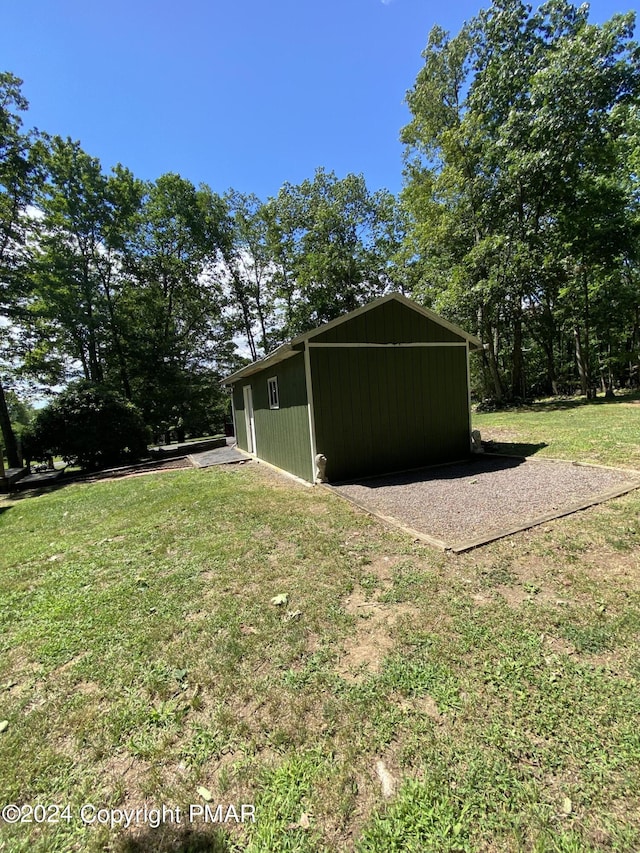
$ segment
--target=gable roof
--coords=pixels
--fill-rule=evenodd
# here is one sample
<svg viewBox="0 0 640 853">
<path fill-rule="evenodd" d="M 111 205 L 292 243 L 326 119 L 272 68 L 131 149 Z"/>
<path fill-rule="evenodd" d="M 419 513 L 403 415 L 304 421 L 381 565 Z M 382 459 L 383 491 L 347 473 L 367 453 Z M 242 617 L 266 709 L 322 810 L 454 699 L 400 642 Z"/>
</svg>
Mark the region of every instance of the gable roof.
<svg viewBox="0 0 640 853">
<path fill-rule="evenodd" d="M 472 350 L 482 349 L 482 343 L 478 338 L 465 332 L 462 328 L 446 320 L 431 310 L 419 305 L 401 294 L 395 292 L 374 300 L 359 308 L 300 335 L 285 343 L 263 358 L 250 364 L 228 376 L 222 381 L 222 385 L 229 385 L 241 378 L 251 375 L 297 354 L 300 350 L 300 345 L 330 330 L 388 302 L 395 301 L 448 330 L 467 342 Z"/>
</svg>

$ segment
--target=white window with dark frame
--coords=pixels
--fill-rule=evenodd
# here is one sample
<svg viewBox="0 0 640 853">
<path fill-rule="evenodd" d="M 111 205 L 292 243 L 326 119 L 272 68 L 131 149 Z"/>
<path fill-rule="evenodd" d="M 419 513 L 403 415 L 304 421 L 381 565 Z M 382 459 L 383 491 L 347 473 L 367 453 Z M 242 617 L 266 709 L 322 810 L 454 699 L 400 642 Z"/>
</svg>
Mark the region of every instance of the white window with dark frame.
<svg viewBox="0 0 640 853">
<path fill-rule="evenodd" d="M 269 405 L 270 409 L 279 409 L 279 398 L 278 381 L 277 377 L 272 377 L 267 380 L 268 388 L 268 393 Z"/>
</svg>

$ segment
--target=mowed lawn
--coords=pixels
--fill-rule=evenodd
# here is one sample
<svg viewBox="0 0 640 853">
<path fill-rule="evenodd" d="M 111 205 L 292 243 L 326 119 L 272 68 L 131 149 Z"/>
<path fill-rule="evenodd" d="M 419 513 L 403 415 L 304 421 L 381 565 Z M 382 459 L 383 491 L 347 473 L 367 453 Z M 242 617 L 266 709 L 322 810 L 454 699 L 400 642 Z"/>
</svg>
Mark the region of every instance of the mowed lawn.
<svg viewBox="0 0 640 853">
<path fill-rule="evenodd" d="M 474 415 L 474 428 L 479 429 L 482 435 L 504 445 L 501 449 L 512 451 L 600 464 L 640 469 L 640 394 L 622 394 L 613 401 L 604 401 L 603 397 L 592 403 L 580 398 L 544 401 L 516 410 Z"/>
<path fill-rule="evenodd" d="M 638 851 L 640 843 L 640 491 L 459 556 L 444 554 L 383 526 L 323 489 L 306 488 L 254 464 L 221 469 L 188 470 L 69 486 L 42 496 L 0 501 L 0 722 L 0 805 L 16 804 L 22 823 L 0 823 L 0 851 L 52 851 L 434 851 Z M 640 469 L 640 406 L 629 397 L 624 403 L 553 406 L 476 417 L 484 437 L 548 455 Z M 130 828 L 104 824 L 131 814 Z M 154 820 L 164 804 L 165 822 Z M 208 799 L 209 821 L 201 820 Z"/>
</svg>

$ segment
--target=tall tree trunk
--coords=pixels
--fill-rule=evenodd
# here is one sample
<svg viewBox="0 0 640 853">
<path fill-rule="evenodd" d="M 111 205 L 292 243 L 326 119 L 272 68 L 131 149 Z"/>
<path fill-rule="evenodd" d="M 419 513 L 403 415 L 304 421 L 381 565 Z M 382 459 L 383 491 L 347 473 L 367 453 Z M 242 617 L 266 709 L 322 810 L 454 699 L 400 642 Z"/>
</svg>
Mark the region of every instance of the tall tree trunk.
<svg viewBox="0 0 640 853">
<path fill-rule="evenodd" d="M 547 375 L 547 379 L 551 393 L 556 397 L 559 393 L 557 377 L 556 361 L 555 356 L 555 344 L 557 339 L 556 328 L 553 312 L 550 305 L 547 303 L 544 308 L 544 312 L 547 319 L 547 324 L 548 334 L 543 336 L 542 345 L 546 355 Z M 562 339 L 559 343 L 560 358 L 562 354 Z"/>
<path fill-rule="evenodd" d="M 612 359 L 612 346 L 609 339 L 606 349 L 607 354 L 603 364 L 602 356 L 599 361 L 600 369 L 601 386 L 606 399 L 614 399 L 615 395 L 613 389 L 613 385 L 614 381 L 613 374 L 611 367 Z"/>
<path fill-rule="evenodd" d="M 543 338 L 540 341 L 545 356 L 547 379 L 546 381 L 547 391 L 557 397 L 559 392 L 558 387 L 554 349 L 553 340 L 547 340 Z"/>
<path fill-rule="evenodd" d="M 631 342 L 631 351 L 638 353 L 635 366 L 630 359 L 629 368 L 629 382 L 631 387 L 640 385 L 640 304 L 635 307 L 634 325 Z"/>
<path fill-rule="evenodd" d="M 88 351 L 88 363 L 90 378 L 91 382 L 101 383 L 103 380 L 103 374 L 98 351 L 98 346 L 95 332 L 93 310 L 92 306 L 88 302 L 87 309 L 87 323 L 88 339 L 87 343 Z"/>
<path fill-rule="evenodd" d="M 591 362 L 590 329 L 590 305 L 587 270 L 583 270 L 583 277 L 582 282 L 583 286 L 584 306 L 584 339 L 582 348 L 583 354 L 583 360 L 587 385 L 586 395 L 588 400 L 595 397 L 595 393 L 592 384 L 591 368 L 590 367 Z"/>
<path fill-rule="evenodd" d="M 546 350 L 547 372 L 550 389 L 553 396 L 558 396 L 559 392 L 554 358 L 553 345 L 550 348 Z"/>
<path fill-rule="evenodd" d="M 522 315 L 519 309 L 515 318 L 513 330 L 512 366 L 511 385 L 511 398 L 524 398 L 526 394 L 524 386 L 523 358 L 522 345 Z"/>
<path fill-rule="evenodd" d="M 115 315 L 115 307 L 113 303 L 110 284 L 108 279 L 103 276 L 103 284 L 109 316 L 109 320 L 113 339 L 114 348 L 118 362 L 122 386 L 126 399 L 132 401 L 132 394 L 127 365 L 118 324 Z"/>
<path fill-rule="evenodd" d="M 246 338 L 250 352 L 252 361 L 256 361 L 258 357 L 255 341 L 253 334 L 252 327 L 249 304 L 240 278 L 237 272 L 228 264 L 231 270 L 233 286 L 237 300 L 241 308 L 244 328 Z"/>
<path fill-rule="evenodd" d="M 577 324 L 574 328 L 575 352 L 577 367 L 580 380 L 581 393 L 589 398 L 590 390 L 590 380 L 588 363 L 585 360 L 585 355 L 582 343 L 579 326 Z"/>
<path fill-rule="evenodd" d="M 22 467 L 22 462 L 18 450 L 17 442 L 11 426 L 10 418 L 3 387 L 0 381 L 0 427 L 2 434 L 9 467 L 14 468 L 18 468 Z"/>
<path fill-rule="evenodd" d="M 551 308 L 546 300 L 542 305 L 541 324 L 531 324 L 528 329 L 530 334 L 543 351 L 546 369 L 545 392 L 557 396 L 559 392 L 558 387 L 555 349 L 557 341 L 557 332 Z M 560 355 L 562 348 L 562 342 L 560 339 L 559 343 Z"/>
<path fill-rule="evenodd" d="M 485 347 L 483 349 L 483 360 L 488 371 L 493 389 L 493 394 L 497 402 L 500 403 L 504 400 L 504 389 L 498 368 L 495 342 L 494 337 L 494 330 L 485 316 L 483 308 L 478 308 L 478 326 L 481 331 L 481 337 L 485 342 Z"/>
<path fill-rule="evenodd" d="M 264 354 L 267 355 L 269 351 L 269 342 L 266 327 L 266 320 L 265 313 L 258 287 L 256 294 L 256 304 L 260 327 L 261 335 L 261 344 Z"/>
<path fill-rule="evenodd" d="M 607 381 L 605 374 L 606 371 L 602 356 L 602 353 L 599 353 L 598 364 L 599 368 L 600 382 L 601 391 L 606 394 L 608 386 Z"/>
</svg>

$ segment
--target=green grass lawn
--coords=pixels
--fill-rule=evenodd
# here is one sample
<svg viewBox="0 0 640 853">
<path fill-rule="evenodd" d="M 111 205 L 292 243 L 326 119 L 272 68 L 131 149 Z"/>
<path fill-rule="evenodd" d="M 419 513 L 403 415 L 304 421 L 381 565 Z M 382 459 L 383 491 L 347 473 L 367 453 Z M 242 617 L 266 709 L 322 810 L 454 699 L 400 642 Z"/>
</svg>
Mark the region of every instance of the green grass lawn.
<svg viewBox="0 0 640 853">
<path fill-rule="evenodd" d="M 0 722 L 0 805 L 17 803 L 23 823 L 0 823 L 1 851 L 361 851 L 559 851 L 563 852 L 640 850 L 640 496 L 637 492 L 460 556 L 444 554 L 389 530 L 324 490 L 306 488 L 254 464 L 223 469 L 187 470 L 66 487 L 38 497 L 0 501 Z M 484 438 L 536 448 L 545 455 L 639 468 L 639 404 L 619 403 L 530 409 L 476 417 Z M 211 816 L 219 804 L 255 806 L 255 822 L 218 824 L 189 818 L 189 805 L 202 809 L 209 791 Z M 89 803 L 117 821 L 123 810 L 142 809 L 129 829 L 98 824 Z M 158 827 L 151 809 L 172 808 Z"/>
<path fill-rule="evenodd" d="M 527 455 L 534 453 L 545 456 L 640 469 L 640 394 L 622 394 L 613 401 L 605 401 L 602 397 L 593 403 L 578 398 L 542 401 L 525 408 L 488 414 L 474 414 L 474 428 L 481 430 L 482 438 L 493 438 L 502 445 L 501 449 Z"/>
</svg>

